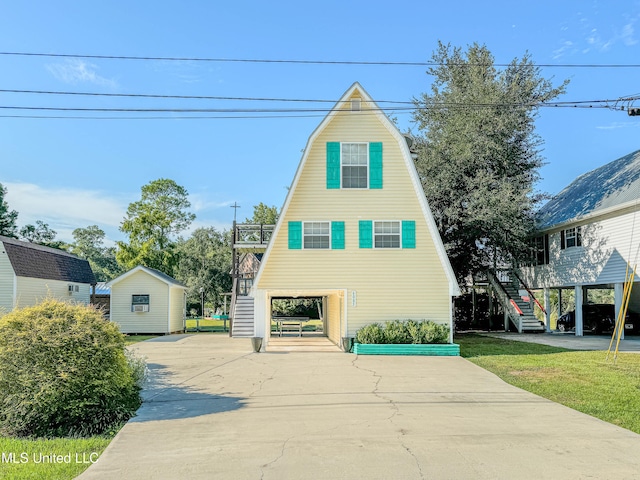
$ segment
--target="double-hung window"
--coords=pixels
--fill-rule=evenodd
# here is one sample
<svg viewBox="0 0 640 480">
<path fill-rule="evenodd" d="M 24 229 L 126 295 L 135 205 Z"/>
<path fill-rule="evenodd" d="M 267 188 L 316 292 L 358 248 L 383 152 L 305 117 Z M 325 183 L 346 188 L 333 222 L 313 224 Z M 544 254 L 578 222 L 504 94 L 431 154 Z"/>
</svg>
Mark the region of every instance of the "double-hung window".
<svg viewBox="0 0 640 480">
<path fill-rule="evenodd" d="M 561 231 L 561 249 L 576 247 L 582 246 L 582 227 L 573 227 Z"/>
<path fill-rule="evenodd" d="M 330 222 L 303 222 L 303 249 L 330 249 Z"/>
<path fill-rule="evenodd" d="M 342 188 L 359 188 L 364 189 L 368 188 L 369 168 L 369 159 L 368 144 L 364 143 L 341 143 L 341 182 Z"/>
<path fill-rule="evenodd" d="M 401 238 L 400 221 L 374 221 L 374 248 L 401 248 Z"/>
</svg>

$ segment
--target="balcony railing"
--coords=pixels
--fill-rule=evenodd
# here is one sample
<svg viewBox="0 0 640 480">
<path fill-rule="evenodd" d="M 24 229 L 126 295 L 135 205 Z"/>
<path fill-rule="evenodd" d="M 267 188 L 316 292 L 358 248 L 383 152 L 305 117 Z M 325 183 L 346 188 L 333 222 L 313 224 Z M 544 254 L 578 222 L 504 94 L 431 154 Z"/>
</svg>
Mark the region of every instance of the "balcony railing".
<svg viewBox="0 0 640 480">
<path fill-rule="evenodd" d="M 266 247 L 271 239 L 276 225 L 264 225 L 242 224 L 237 224 L 234 233 L 234 248 L 253 247 Z"/>
</svg>

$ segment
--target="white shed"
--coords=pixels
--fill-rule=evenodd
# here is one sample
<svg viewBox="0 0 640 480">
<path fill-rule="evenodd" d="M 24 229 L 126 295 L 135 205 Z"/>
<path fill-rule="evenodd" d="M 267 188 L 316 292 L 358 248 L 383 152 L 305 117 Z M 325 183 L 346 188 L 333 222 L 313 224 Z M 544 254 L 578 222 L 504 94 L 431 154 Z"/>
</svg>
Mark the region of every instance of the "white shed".
<svg viewBox="0 0 640 480">
<path fill-rule="evenodd" d="M 110 310 L 111 321 L 115 322 L 123 333 L 134 334 L 166 334 L 184 331 L 186 315 L 186 293 L 187 287 L 171 277 L 157 270 L 143 266 L 138 266 L 113 280 L 107 284 L 111 287 Z"/>
</svg>

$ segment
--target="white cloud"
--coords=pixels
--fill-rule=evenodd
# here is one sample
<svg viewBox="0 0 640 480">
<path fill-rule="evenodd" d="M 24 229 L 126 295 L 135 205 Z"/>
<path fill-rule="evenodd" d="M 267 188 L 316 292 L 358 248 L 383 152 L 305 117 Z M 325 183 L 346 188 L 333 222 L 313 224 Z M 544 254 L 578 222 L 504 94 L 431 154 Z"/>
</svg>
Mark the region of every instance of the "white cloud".
<svg viewBox="0 0 640 480">
<path fill-rule="evenodd" d="M 634 28 L 633 23 L 635 22 L 631 22 L 623 26 L 621 38 L 624 44 L 628 46 L 632 46 L 638 43 L 638 42 L 634 35 Z"/>
<path fill-rule="evenodd" d="M 19 213 L 18 220 L 19 225 L 32 224 L 37 220 L 42 220 L 58 233 L 57 238 L 67 241 L 73 240 L 71 233 L 75 228 L 96 224 L 106 232 L 108 237 L 122 237 L 118 233 L 118 228 L 124 217 L 130 199 L 115 199 L 111 193 L 96 191 L 62 188 L 47 188 L 28 183 L 21 183 L 1 182 L 7 189 L 6 199 L 11 209 L 15 210 Z"/>
<path fill-rule="evenodd" d="M 94 64 L 86 62 L 80 59 L 68 59 L 61 63 L 49 64 L 45 67 L 59 80 L 65 83 L 73 84 L 84 83 L 91 83 L 102 86 L 113 88 L 117 87 L 117 81 L 98 75 L 97 70 L 100 68 Z"/>
<path fill-rule="evenodd" d="M 612 130 L 624 128 L 638 128 L 640 127 L 640 123 L 636 122 L 613 122 L 612 124 L 606 125 L 596 126 L 596 129 L 603 130 Z"/>
</svg>

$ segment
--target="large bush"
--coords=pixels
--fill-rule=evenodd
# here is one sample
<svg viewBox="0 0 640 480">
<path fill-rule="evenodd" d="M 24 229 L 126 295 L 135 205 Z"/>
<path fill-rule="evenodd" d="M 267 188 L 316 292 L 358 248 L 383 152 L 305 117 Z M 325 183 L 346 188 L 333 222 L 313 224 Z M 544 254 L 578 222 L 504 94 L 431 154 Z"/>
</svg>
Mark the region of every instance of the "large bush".
<svg viewBox="0 0 640 480">
<path fill-rule="evenodd" d="M 104 320 L 101 313 L 92 307 L 73 305 L 49 299 L 38 305 L 17 310 L 0 318 L 0 433 L 15 436 L 80 436 L 104 433 L 132 416 L 141 404 L 140 390 L 145 368 L 144 362 L 126 353 L 124 339 L 117 326 Z"/>
<path fill-rule="evenodd" d="M 378 323 L 370 324 L 360 329 L 356 333 L 356 341 L 362 344 L 441 344 L 449 342 L 449 326 L 438 324 L 429 320 L 423 321 L 406 320 L 406 321 L 395 320 L 386 323 L 384 327 Z"/>
</svg>

